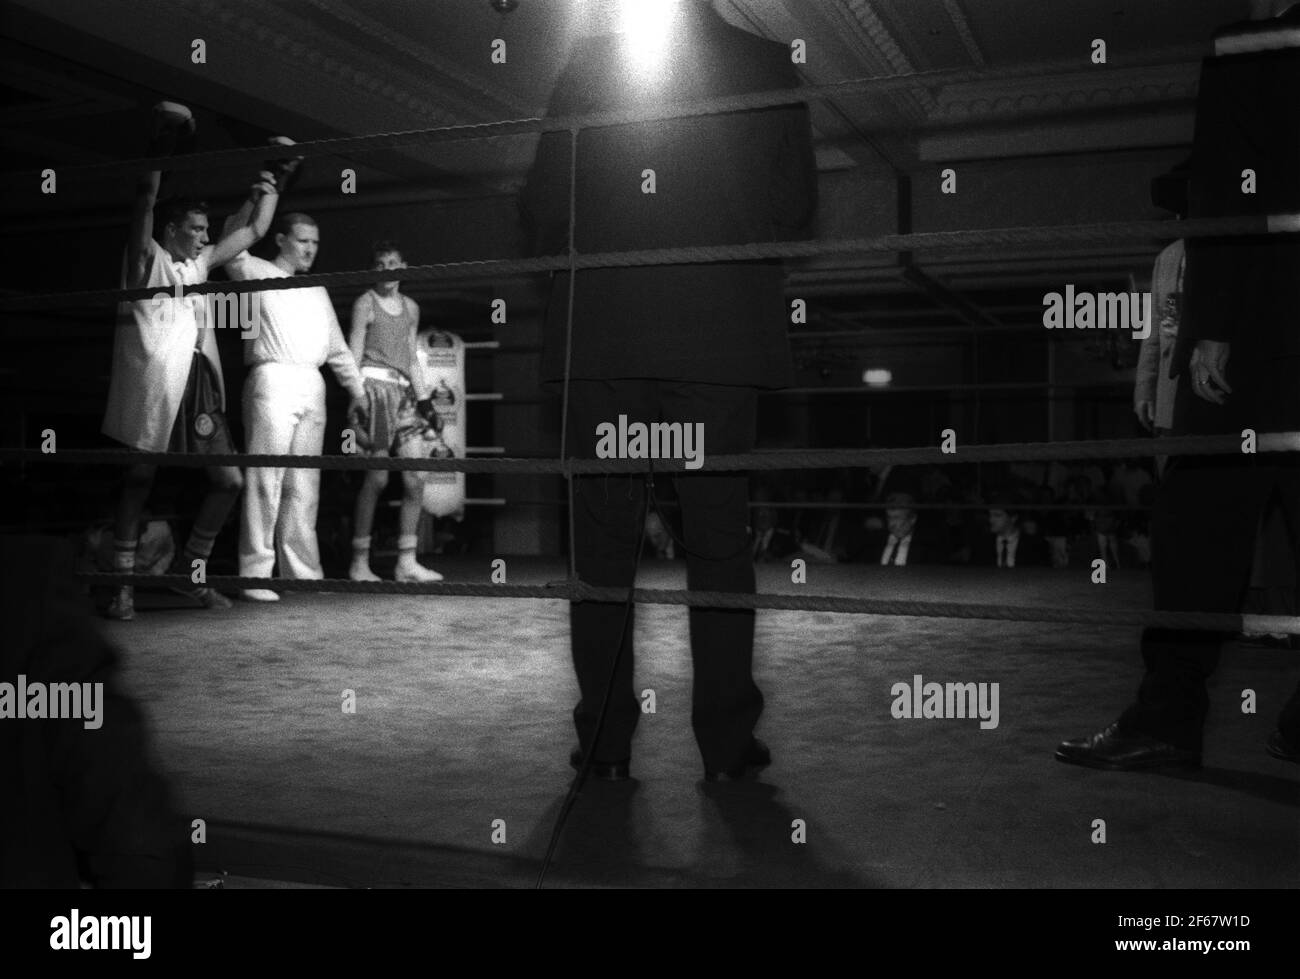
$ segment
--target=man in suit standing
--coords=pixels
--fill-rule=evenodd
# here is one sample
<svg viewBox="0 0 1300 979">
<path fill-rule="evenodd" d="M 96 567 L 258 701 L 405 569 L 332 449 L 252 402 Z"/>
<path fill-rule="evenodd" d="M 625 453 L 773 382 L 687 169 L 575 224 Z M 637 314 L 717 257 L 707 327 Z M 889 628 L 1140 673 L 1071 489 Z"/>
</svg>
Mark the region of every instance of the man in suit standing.
<svg viewBox="0 0 1300 979">
<path fill-rule="evenodd" d="M 1154 262 L 1151 285 L 1153 315 L 1157 321 L 1142 342 L 1135 372 L 1134 409 L 1140 424 L 1152 434 L 1165 434 L 1173 427 L 1174 399 L 1177 383 L 1169 370 L 1176 343 L 1183 302 L 1183 284 L 1185 276 L 1185 241 L 1177 239 L 1163 248 Z M 1171 171 L 1152 180 L 1151 195 L 1153 204 L 1173 212 L 1180 219 L 1187 211 L 1187 163 L 1181 163 Z"/>
<path fill-rule="evenodd" d="M 597 426 L 626 414 L 629 422 L 703 424 L 709 455 L 747 452 L 755 443 L 757 391 L 789 384 L 791 374 L 780 262 L 746 261 L 585 270 L 576 274 L 566 438 L 570 457 L 594 457 Z M 585 129 L 576 140 L 575 248 L 581 253 L 789 240 L 807 237 L 816 202 L 816 177 L 808 112 L 792 92 L 790 104 L 764 109 Z M 705 1 L 691 0 L 653 8 L 665 20 L 639 31 L 581 39 L 552 96 L 550 115 L 577 114 L 797 87 L 797 78 L 785 47 L 729 26 Z M 739 778 L 770 759 L 753 734 L 764 700 L 752 677 L 753 611 L 691 608 L 690 629 L 694 666 L 692 722 L 708 779 Z M 633 690 L 632 629 L 621 604 L 581 602 L 571 606 L 572 649 L 581 697 L 574 714 L 579 740 L 573 764 L 589 752 L 598 777 L 625 778 L 640 707 Z M 745 475 L 705 472 L 677 476 L 690 588 L 749 593 L 755 590 Z M 577 574 L 592 585 L 626 587 L 633 583 L 645 488 L 643 474 L 576 477 L 573 487 Z M 570 133 L 544 133 L 520 206 L 536 254 L 563 252 L 569 240 Z M 543 380 L 556 383 L 565 377 L 569 275 L 555 276 L 543 352 Z M 669 28 L 657 64 L 638 45 L 655 28 Z M 618 665 L 603 729 L 596 739 L 597 720 L 615 659 Z"/>
<path fill-rule="evenodd" d="M 1262 433 L 1300 430 L 1300 401 L 1294 386 L 1300 371 L 1300 276 L 1300 236 L 1293 232 L 1226 238 L 1196 238 L 1186 241 L 1186 304 L 1172 369 L 1186 379 L 1177 390 L 1174 422 L 1176 434 Z M 1273 20 L 1278 4 L 1258 3 L 1253 22 L 1224 29 L 1215 38 L 1216 55 L 1203 63 L 1197 106 L 1189 206 L 1191 218 L 1300 213 L 1300 62 L 1300 4 Z M 1152 530 L 1152 571 L 1157 610 L 1236 612 L 1249 581 L 1258 518 L 1274 493 L 1286 511 L 1292 555 L 1300 557 L 1300 459 L 1295 454 L 1173 457 L 1157 497 Z M 1202 730 L 1210 706 L 1205 683 L 1217 666 L 1223 633 L 1148 628 L 1141 639 L 1146 671 L 1135 702 L 1105 731 L 1059 745 L 1058 760 L 1112 771 L 1200 765 Z M 1267 750 L 1278 758 L 1300 763 L 1300 693 L 1298 689 L 1284 708 Z"/>
</svg>

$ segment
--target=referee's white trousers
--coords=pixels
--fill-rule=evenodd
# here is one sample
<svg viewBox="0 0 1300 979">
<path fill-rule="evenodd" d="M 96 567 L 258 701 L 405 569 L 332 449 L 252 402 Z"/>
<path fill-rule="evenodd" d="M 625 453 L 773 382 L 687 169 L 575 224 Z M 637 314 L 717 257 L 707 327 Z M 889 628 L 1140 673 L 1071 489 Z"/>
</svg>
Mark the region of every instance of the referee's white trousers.
<svg viewBox="0 0 1300 979">
<path fill-rule="evenodd" d="M 323 579 L 316 528 L 319 499 L 320 470 L 315 468 L 248 468 L 246 472 L 239 548 L 240 576 L 270 577 L 278 555 L 280 577 L 298 579 Z M 325 386 L 319 367 L 266 363 L 255 366 L 248 376 L 243 394 L 243 410 L 249 454 L 321 455 L 325 426 Z"/>
</svg>

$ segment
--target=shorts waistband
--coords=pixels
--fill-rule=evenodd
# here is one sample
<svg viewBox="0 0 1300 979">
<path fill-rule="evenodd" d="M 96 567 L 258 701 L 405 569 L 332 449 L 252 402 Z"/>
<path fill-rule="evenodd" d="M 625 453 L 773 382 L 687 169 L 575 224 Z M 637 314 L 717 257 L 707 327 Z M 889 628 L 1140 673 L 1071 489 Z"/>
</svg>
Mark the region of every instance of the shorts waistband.
<svg viewBox="0 0 1300 979">
<path fill-rule="evenodd" d="M 257 361 L 248 365 L 248 370 L 251 371 L 263 367 L 290 368 L 294 368 L 306 371 L 312 371 L 319 372 L 322 365 L 303 364 L 273 361 Z"/>
<path fill-rule="evenodd" d="M 360 369 L 362 377 L 372 379 L 398 383 L 410 388 L 411 382 L 406 376 L 396 369 L 374 365 L 363 365 Z"/>
</svg>

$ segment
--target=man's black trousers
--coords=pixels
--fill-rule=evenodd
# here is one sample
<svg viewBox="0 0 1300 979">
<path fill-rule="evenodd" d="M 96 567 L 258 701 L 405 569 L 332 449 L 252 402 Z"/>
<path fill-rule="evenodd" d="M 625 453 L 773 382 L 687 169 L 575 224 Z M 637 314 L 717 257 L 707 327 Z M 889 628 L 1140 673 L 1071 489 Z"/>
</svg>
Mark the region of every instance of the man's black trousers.
<svg viewBox="0 0 1300 979">
<path fill-rule="evenodd" d="M 703 425 L 703 457 L 749 452 L 755 442 L 757 393 L 754 388 L 654 380 L 570 381 L 567 455 L 574 458 L 595 458 L 599 424 L 619 425 L 619 415 L 627 415 L 627 424 L 662 422 Z M 707 770 L 729 769 L 741 765 L 763 706 L 763 697 L 752 677 L 754 611 L 691 607 L 688 615 L 694 675 L 691 723 Z M 673 477 L 680 508 L 689 589 L 753 594 L 756 580 L 749 547 L 748 479 L 744 473 L 676 472 Z M 630 587 L 633 583 L 646 491 L 645 472 L 574 477 L 575 566 L 581 580 L 596 586 Z M 624 623 L 624 604 L 577 601 L 571 605 L 572 653 L 581 695 L 573 717 L 583 750 L 590 749 Z M 616 762 L 630 757 L 632 736 L 640 716 L 640 702 L 634 689 L 633 621 L 628 621 L 604 727 L 594 753 L 599 761 Z"/>
<path fill-rule="evenodd" d="M 1155 609 L 1165 611 L 1239 612 L 1250 580 L 1258 520 L 1274 492 L 1280 501 L 1292 554 L 1300 564 L 1300 459 L 1293 454 L 1273 453 L 1246 456 L 1178 457 L 1171 461 L 1157 496 L 1152 525 L 1152 568 Z M 1146 629 L 1141 645 L 1146 669 L 1136 701 L 1121 717 L 1122 726 L 1185 749 L 1201 750 L 1202 728 L 1210 706 L 1205 683 L 1217 667 L 1225 634 L 1192 630 Z M 1300 745 L 1300 692 L 1299 688 L 1282 709 L 1279 725 L 1289 742 Z"/>
</svg>

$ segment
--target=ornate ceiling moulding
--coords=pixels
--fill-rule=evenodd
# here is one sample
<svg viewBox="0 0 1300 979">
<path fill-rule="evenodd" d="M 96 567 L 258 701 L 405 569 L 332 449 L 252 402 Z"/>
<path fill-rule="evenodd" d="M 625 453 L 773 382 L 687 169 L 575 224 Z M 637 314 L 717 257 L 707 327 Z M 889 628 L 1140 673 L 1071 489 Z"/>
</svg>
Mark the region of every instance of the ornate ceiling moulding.
<svg viewBox="0 0 1300 979">
<path fill-rule="evenodd" d="M 290 24 L 283 13 L 270 5 L 253 6 L 232 3 L 228 0 L 171 0 L 174 5 L 184 7 L 240 37 L 271 48 L 279 58 L 291 64 L 309 68 L 316 79 L 323 74 L 392 105 L 403 108 L 417 115 L 422 125 L 450 125 L 465 121 L 450 114 L 443 108 L 370 72 L 354 67 L 355 60 L 367 57 L 367 53 L 342 45 L 313 27 L 302 31 L 309 22 L 295 19 Z M 282 26 L 271 26 L 273 10 Z M 310 43 L 303 39 L 308 34 L 314 35 Z"/>
<path fill-rule="evenodd" d="M 1184 101 L 1194 98 L 1198 80 L 1199 64 L 1189 63 L 1182 65 L 1163 65 L 1158 67 L 1113 69 L 1103 72 L 1078 71 L 1072 64 L 1069 73 L 1002 80 L 997 79 L 949 86 L 939 91 L 936 109 L 927 120 L 931 125 L 982 119 L 1071 112 L 1116 106 Z"/>
<path fill-rule="evenodd" d="M 435 82 L 440 77 L 464 87 L 489 103 L 490 111 L 467 104 L 464 99 L 459 100 L 468 114 L 477 114 L 486 118 L 499 118 L 515 115 L 532 116 L 533 108 L 508 91 L 490 83 L 480 76 L 465 70 L 404 35 L 354 9 L 351 4 L 337 0 L 305 0 L 308 4 L 364 34 L 415 60 L 435 76 Z"/>
<path fill-rule="evenodd" d="M 895 74 L 908 74 L 916 72 L 916 67 L 907 56 L 888 29 L 866 0 L 848 0 L 847 6 L 849 16 L 873 47 L 875 53 L 888 67 L 889 72 Z M 937 105 L 933 96 L 926 88 L 919 86 L 910 90 L 892 92 L 887 96 L 901 110 L 911 117 L 922 118 L 936 110 Z M 862 41 L 862 35 L 854 39 Z"/>
</svg>

